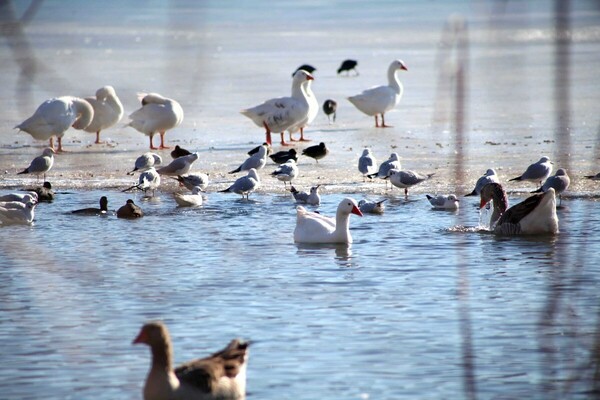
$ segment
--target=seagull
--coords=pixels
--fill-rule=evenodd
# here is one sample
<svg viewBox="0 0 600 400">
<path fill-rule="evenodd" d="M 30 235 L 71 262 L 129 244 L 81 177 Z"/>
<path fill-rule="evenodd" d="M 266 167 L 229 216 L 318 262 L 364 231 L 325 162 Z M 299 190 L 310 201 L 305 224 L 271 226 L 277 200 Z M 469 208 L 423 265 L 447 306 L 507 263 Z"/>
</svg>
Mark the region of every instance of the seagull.
<svg viewBox="0 0 600 400">
<path fill-rule="evenodd" d="M 413 171 L 407 170 L 401 170 L 393 169 L 389 171 L 390 177 L 390 182 L 395 186 L 399 188 L 403 188 L 406 196 L 408 196 L 408 189 L 413 186 L 425 181 L 431 178 L 435 174 L 433 173 L 424 175 Z"/>
<path fill-rule="evenodd" d="M 172 150 L 170 154 L 173 159 L 192 154 L 191 152 L 183 148 L 182 148 L 178 145 L 176 145 L 174 149 L 175 150 Z"/>
<path fill-rule="evenodd" d="M 544 180 L 548 178 L 552 171 L 552 163 L 548 157 L 543 156 L 539 161 L 528 166 L 525 172 L 521 175 L 508 181 L 528 181 L 537 182 L 541 185 Z"/>
<path fill-rule="evenodd" d="M 125 219 L 135 219 L 140 218 L 144 216 L 144 214 L 142 210 L 139 206 L 135 205 L 134 200 L 128 199 L 124 205 L 117 210 L 117 217 Z"/>
<path fill-rule="evenodd" d="M 337 102 L 333 100 L 329 99 L 323 103 L 323 104 L 322 108 L 324 113 L 327 115 L 329 123 L 331 123 L 332 122 L 331 117 L 333 118 L 333 121 L 335 124 L 337 107 Z"/>
<path fill-rule="evenodd" d="M 242 198 L 246 197 L 246 199 L 249 199 L 249 194 L 260 186 L 260 178 L 255 168 L 251 168 L 246 176 L 243 176 L 237 179 L 231 186 L 224 190 L 219 191 L 222 192 L 231 192 L 236 193 L 242 195 Z"/>
<path fill-rule="evenodd" d="M 291 159 L 286 162 L 280 165 L 275 171 L 270 174 L 275 177 L 279 180 L 284 182 L 284 187 L 286 187 L 287 183 L 292 181 L 298 174 L 298 168 L 295 161 Z"/>
<path fill-rule="evenodd" d="M 390 65 L 388 69 L 388 85 L 379 86 L 366 90 L 359 94 L 354 96 L 348 97 L 348 100 L 359 110 L 367 115 L 375 117 L 375 127 L 379 127 L 384 128 L 389 126 L 385 124 L 384 114 L 388 111 L 392 110 L 399 102 L 403 93 L 403 87 L 396 74 L 397 71 L 403 70 L 407 71 L 407 67 L 402 60 L 394 60 Z M 381 114 L 381 124 L 379 124 L 378 117 Z"/>
<path fill-rule="evenodd" d="M 320 185 L 312 186 L 309 193 L 303 192 L 298 191 L 295 187 L 291 185 L 290 191 L 295 199 L 296 203 L 313 205 L 314 206 L 318 206 L 321 200 L 319 190 Z"/>
<path fill-rule="evenodd" d="M 129 117 L 131 120 L 127 125 L 148 136 L 150 141 L 150 149 L 168 149 L 164 142 L 164 136 L 166 131 L 174 128 L 180 125 L 184 117 L 183 109 L 176 100 L 168 98 L 156 93 L 141 93 L 137 96 L 141 101 L 142 107 L 132 113 Z M 161 143 L 159 148 L 153 146 L 153 137 L 156 133 L 160 134 Z"/>
<path fill-rule="evenodd" d="M 274 163 L 278 164 L 282 164 L 291 159 L 297 162 L 298 159 L 296 150 L 292 148 L 293 149 L 291 149 L 287 151 L 283 150 L 273 154 L 269 156 Z"/>
<path fill-rule="evenodd" d="M 459 201 L 455 194 L 451 194 L 447 196 L 439 195 L 435 197 L 429 195 L 425 195 L 434 209 L 438 209 L 455 210 L 459 208 Z"/>
<path fill-rule="evenodd" d="M 92 121 L 88 126 L 84 128 L 85 132 L 96 133 L 96 139 L 95 144 L 100 144 L 100 132 L 113 126 L 120 121 L 124 113 L 124 108 L 113 87 L 111 86 L 104 86 L 96 91 L 96 97 L 86 97 L 85 100 L 93 106 L 94 113 Z"/>
<path fill-rule="evenodd" d="M 357 65 L 357 61 L 355 60 L 349 59 L 345 59 L 341 64 L 337 71 L 338 75 L 343 72 L 345 71 L 347 76 L 349 75 L 350 69 L 354 71 L 356 76 L 360 75 L 359 74 L 357 68 L 356 70 Z"/>
<path fill-rule="evenodd" d="M 192 154 L 184 156 L 174 159 L 171 163 L 166 166 L 157 169 L 157 172 L 162 175 L 172 176 L 183 175 L 188 173 L 192 165 L 199 157 L 199 153 L 192 153 Z"/>
<path fill-rule="evenodd" d="M 365 177 L 375 174 L 377 167 L 376 159 L 374 157 L 371 150 L 368 148 L 364 148 L 363 152 L 358 161 L 358 168 L 359 172 L 363 175 L 363 182 L 365 181 Z"/>
<path fill-rule="evenodd" d="M 62 143 L 62 138 L 67 130 L 72 127 L 79 130 L 84 129 L 92 122 L 94 114 L 93 107 L 85 100 L 80 98 L 68 96 L 53 98 L 46 101 L 39 106 L 33 115 L 15 127 L 22 131 L 29 133 L 35 140 L 49 140 L 49 147 L 54 149 L 53 137 L 57 136 L 58 146 L 55 150 L 58 152 L 63 152 Z"/>
<path fill-rule="evenodd" d="M 303 86 L 304 82 L 314 79 L 312 75 L 302 70 L 298 70 L 294 75 L 292 83 L 292 92 L 290 97 L 283 97 L 268 100 L 257 106 L 247 109 L 241 111 L 242 114 L 249 118 L 258 126 L 265 128 L 266 138 L 266 143 L 271 144 L 271 132 L 281 133 L 281 145 L 288 145 L 284 139 L 284 132 L 307 118 L 309 107 L 307 94 Z"/>
<path fill-rule="evenodd" d="M 401 163 L 398 154 L 394 152 L 390 154 L 390 157 L 385 161 L 380 164 L 377 173 L 372 173 L 366 176 L 371 179 L 377 177 L 377 178 L 386 180 L 385 184 L 387 189 L 387 180 L 389 177 L 391 169 L 401 170 Z"/>
<path fill-rule="evenodd" d="M 101 215 L 106 215 L 108 212 L 108 200 L 106 196 L 102 196 L 99 201 L 100 208 L 85 208 L 72 211 L 73 214 L 80 215 L 90 215 L 94 216 Z"/>
<path fill-rule="evenodd" d="M 140 174 L 138 181 L 138 185 L 134 186 L 139 190 L 143 190 L 146 195 L 148 190 L 152 190 L 152 195 L 154 198 L 155 191 L 159 186 L 161 182 L 161 178 L 159 172 L 154 168 L 150 168 L 150 169 Z"/>
<path fill-rule="evenodd" d="M 316 145 L 305 148 L 302 152 L 302 155 L 304 155 L 315 159 L 318 164 L 318 160 L 324 158 L 329 152 L 329 151 L 326 146 L 325 143 L 322 142 L 318 144 L 320 145 Z"/>
<path fill-rule="evenodd" d="M 384 199 L 379 201 L 369 201 L 365 199 L 361 199 L 358 203 L 359 208 L 362 213 L 383 214 L 385 210 L 384 202 L 388 199 Z"/>
<path fill-rule="evenodd" d="M 45 181 L 47 171 L 48 172 L 52 167 L 54 162 L 54 157 L 55 151 L 49 147 L 44 149 L 41 156 L 35 157 L 27 168 L 17 174 L 27 174 L 31 173 L 36 174 L 39 180 L 40 175 L 43 175 Z"/>
<path fill-rule="evenodd" d="M 250 156 L 258 152 L 261 146 L 261 145 L 255 147 L 246 153 L 248 154 L 246 155 Z M 267 155 L 270 155 L 272 152 L 272 148 L 270 144 L 266 142 L 265 141 L 262 145 L 266 146 L 267 148 Z"/>
<path fill-rule="evenodd" d="M 185 400 L 242 400 L 246 398 L 246 373 L 249 343 L 236 339 L 232 340 L 225 348 L 205 358 L 192 360 L 173 369 L 173 356 L 171 339 L 167 328 L 162 322 L 152 321 L 144 325 L 132 344 L 144 344 L 150 346 L 152 357 L 151 367 L 145 382 L 143 392 L 145 400 L 172 400 L 176 399 Z"/>
<path fill-rule="evenodd" d="M 9 208 L 0 206 L 0 221 L 3 225 L 18 224 L 32 224 L 35 214 L 34 210 L 37 204 L 37 203 L 30 201 L 22 205 L 22 207 Z"/>
<path fill-rule="evenodd" d="M 196 187 L 200 188 L 201 192 L 205 190 L 209 183 L 209 179 L 207 174 L 202 173 L 198 174 L 179 175 L 176 177 L 171 177 L 191 191 Z"/>
<path fill-rule="evenodd" d="M 162 160 L 161 156 L 155 153 L 150 152 L 146 152 L 137 158 L 135 162 L 134 169 L 129 172 L 128 171 L 128 175 L 132 175 L 135 171 L 143 172 L 149 169 L 158 165 L 162 164 Z"/>
<path fill-rule="evenodd" d="M 540 188 L 530 193 L 543 193 L 547 192 L 549 188 L 554 188 L 555 192 L 559 197 L 559 207 L 562 202 L 562 193 L 567 190 L 570 184 L 570 178 L 567 173 L 565 169 L 561 168 L 556 171 L 555 176 L 548 177 L 544 183 Z"/>
<path fill-rule="evenodd" d="M 292 75 L 293 78 L 294 74 L 300 70 L 303 70 L 311 74 L 313 74 L 313 72 L 317 70 L 316 68 L 312 66 L 307 64 L 303 64 L 296 69 Z"/>
<path fill-rule="evenodd" d="M 243 162 L 239 167 L 234 170 L 229 172 L 229 174 L 237 173 L 243 171 L 247 171 L 253 168 L 257 170 L 261 169 L 266 165 L 267 155 L 267 147 L 262 144 L 259 148 L 258 152 L 254 153 Z"/>
<path fill-rule="evenodd" d="M 481 190 L 486 184 L 491 183 L 499 183 L 499 179 L 494 169 L 488 169 L 485 174 L 478 179 L 476 183 L 475 187 L 471 193 L 464 195 L 467 196 L 477 196 L 480 194 Z"/>
<path fill-rule="evenodd" d="M 544 193 L 536 194 L 526 199 L 522 202 L 512 207 L 507 209 L 508 205 L 506 193 L 500 184 L 496 183 L 490 183 L 483 188 L 480 194 L 481 201 L 480 208 L 482 208 L 492 199 L 494 208 L 490 223 L 490 228 L 495 234 L 508 235 L 531 234 L 556 234 L 559 232 L 558 219 L 556 212 L 556 205 L 555 190 L 551 187 Z"/>
<path fill-rule="evenodd" d="M 182 207 L 188 207 L 201 206 L 203 203 L 201 192 L 202 191 L 200 187 L 194 187 L 192 190 L 192 194 L 185 194 L 177 192 L 173 192 L 173 196 L 177 204 Z"/>
</svg>

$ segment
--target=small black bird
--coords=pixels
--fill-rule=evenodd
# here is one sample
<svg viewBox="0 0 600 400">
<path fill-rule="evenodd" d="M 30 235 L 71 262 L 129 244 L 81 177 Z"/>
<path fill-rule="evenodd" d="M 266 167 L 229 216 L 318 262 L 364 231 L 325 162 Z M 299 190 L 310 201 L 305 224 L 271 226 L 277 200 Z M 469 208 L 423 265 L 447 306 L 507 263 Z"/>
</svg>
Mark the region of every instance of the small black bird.
<svg viewBox="0 0 600 400">
<path fill-rule="evenodd" d="M 191 152 L 183 148 L 182 148 L 178 145 L 176 145 L 174 150 L 172 150 L 170 154 L 174 160 L 180 157 L 192 154 Z"/>
<path fill-rule="evenodd" d="M 261 146 L 260 144 L 246 153 L 250 156 L 258 152 L 258 151 Z M 271 154 L 272 150 L 271 145 L 266 142 L 265 142 L 261 145 L 267 147 L 267 155 Z"/>
<path fill-rule="evenodd" d="M 303 150 L 302 154 L 304 155 L 315 159 L 318 164 L 318 159 L 321 159 L 327 155 L 329 151 L 326 146 L 322 141 L 319 145 L 310 146 Z"/>
<path fill-rule="evenodd" d="M 329 99 L 323 103 L 323 107 L 322 107 L 324 112 L 327 116 L 330 123 L 331 123 L 331 115 L 333 115 L 333 122 L 335 122 L 336 118 L 337 102 L 333 100 Z"/>
<path fill-rule="evenodd" d="M 296 72 L 300 70 L 303 70 L 311 74 L 315 71 L 316 71 L 316 68 L 312 66 L 307 64 L 304 64 L 302 65 L 296 69 L 292 75 L 292 78 Z"/>
<path fill-rule="evenodd" d="M 292 159 L 297 162 L 297 153 L 295 149 L 291 149 L 288 151 L 280 151 L 276 153 L 269 156 L 272 160 L 274 162 L 277 164 L 282 164 L 286 162 L 291 159 Z"/>
<path fill-rule="evenodd" d="M 41 187 L 38 187 L 25 189 L 25 191 L 32 191 L 37 193 L 39 202 L 51 202 L 54 200 L 55 194 L 53 190 L 52 191 L 52 186 L 50 182 L 46 181 L 45 181 Z"/>
<path fill-rule="evenodd" d="M 108 210 L 108 201 L 106 196 L 102 196 L 99 201 L 100 207 L 101 208 L 85 208 L 72 211 L 73 214 L 82 215 L 100 215 L 107 214 Z"/>
<path fill-rule="evenodd" d="M 347 77 L 349 74 L 350 70 L 353 70 L 357 77 L 359 74 L 357 68 L 356 70 L 357 62 L 356 60 L 355 60 L 348 59 L 343 61 L 340 67 L 338 68 L 337 73 L 338 74 L 345 71 L 347 72 Z"/>
<path fill-rule="evenodd" d="M 134 200 L 128 199 L 125 205 L 121 207 L 117 210 L 117 218 L 132 219 L 140 218 L 144 216 L 144 214 L 140 207 L 134 204 Z"/>
</svg>

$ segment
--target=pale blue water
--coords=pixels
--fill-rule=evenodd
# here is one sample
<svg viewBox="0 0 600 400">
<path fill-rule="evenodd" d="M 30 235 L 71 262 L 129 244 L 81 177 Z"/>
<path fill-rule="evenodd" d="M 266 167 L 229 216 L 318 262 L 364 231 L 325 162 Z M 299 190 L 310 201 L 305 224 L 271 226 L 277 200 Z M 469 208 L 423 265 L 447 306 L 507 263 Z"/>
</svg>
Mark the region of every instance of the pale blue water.
<svg viewBox="0 0 600 400">
<path fill-rule="evenodd" d="M 30 137 L 11 130 L 46 98 L 67 94 L 87 96 L 106 83 L 115 87 L 128 113 L 138 107 L 136 91 L 156 91 L 179 99 L 185 111 L 184 123 L 166 137 L 202 154 L 195 170 L 210 171 L 212 183 L 203 208 L 177 209 L 166 188 L 153 202 L 116 190 L 131 179 L 125 175 L 137 155 L 147 150 L 147 138 L 121 125 L 103 133 L 114 147 L 87 147 L 94 135 L 71 131 L 65 137 L 69 153 L 58 157 L 51 178 L 60 193 L 55 203 L 38 205 L 34 226 L 0 227 L 0 399 L 139 399 L 151 358 L 147 347 L 130 345 L 142 324 L 151 319 L 165 320 L 173 338 L 176 363 L 210 354 L 235 337 L 253 340 L 248 373 L 248 399 L 588 399 L 598 361 L 593 351 L 598 338 L 600 259 L 598 184 L 581 177 L 600 171 L 597 158 L 599 31 L 599 10 L 595 1 L 582 1 L 573 6 L 570 88 L 571 118 L 568 133 L 555 127 L 553 13 L 549 2 L 368 1 L 318 1 L 194 2 L 126 1 L 91 2 L 46 0 L 25 32 L 42 67 L 31 77 L 21 76 L 16 54 L 2 43 L 0 85 L 6 100 L 0 110 L 0 163 L 2 195 L 34 180 L 15 173 L 39 152 Z M 338 122 L 330 126 L 321 113 L 306 134 L 314 140 L 325 140 L 333 153 L 318 166 L 301 158 L 299 185 L 304 189 L 317 182 L 326 184 L 320 211 L 331 216 L 342 196 L 390 197 L 384 216 L 351 217 L 352 246 L 302 246 L 294 244 L 295 205 L 273 178 L 263 176 L 263 191 L 244 203 L 237 195 L 214 193 L 232 180 L 224 173 L 238 165 L 248 148 L 262 142 L 265 134 L 238 113 L 240 109 L 289 92 L 291 71 L 304 62 L 317 66 L 313 88 L 320 102 L 329 97 L 339 99 Z M 555 237 L 501 238 L 471 230 L 480 222 L 475 199 L 463 201 L 457 213 L 431 210 L 423 193 L 468 193 L 477 177 L 489 167 L 497 168 L 504 182 L 542 154 L 551 155 L 556 168 L 567 167 L 573 181 L 559 214 L 561 233 Z M 468 20 L 471 37 L 469 120 L 464 148 L 456 146 L 449 114 L 440 126 L 433 124 L 437 100 L 448 101 L 446 92 L 438 93 L 439 40 L 448 16 L 458 11 Z M 382 132 L 371 128 L 372 122 L 342 99 L 383 81 L 388 63 L 400 57 L 409 65 L 402 104 L 385 117 L 396 127 Z M 364 146 L 371 146 L 380 161 L 392 151 L 399 151 L 405 168 L 437 172 L 434 179 L 411 192 L 410 201 L 376 183 L 361 184 L 354 164 Z M 96 205 L 100 195 L 107 195 L 113 210 L 133 196 L 147 215 L 138 221 L 72 216 L 70 210 Z M 359 59 L 360 78 L 336 78 L 335 70 L 344 58 Z M 463 161 L 466 177 L 454 178 L 457 162 Z M 508 190 L 530 191 L 530 184 L 509 184 Z M 14 8 L 19 16 L 28 3 L 18 1 Z M 571 145 L 565 149 L 558 143 L 566 137 Z M 525 197 L 510 193 L 513 204 Z"/>
</svg>

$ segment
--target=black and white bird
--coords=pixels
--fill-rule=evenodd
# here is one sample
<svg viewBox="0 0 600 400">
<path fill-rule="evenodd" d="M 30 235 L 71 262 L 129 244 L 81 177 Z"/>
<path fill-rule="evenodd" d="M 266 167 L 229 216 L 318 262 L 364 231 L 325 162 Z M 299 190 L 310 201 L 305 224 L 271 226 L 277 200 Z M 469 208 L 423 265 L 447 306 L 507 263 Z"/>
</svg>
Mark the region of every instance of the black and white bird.
<svg viewBox="0 0 600 400">
<path fill-rule="evenodd" d="M 311 188 L 309 193 L 303 191 L 299 191 L 293 186 L 291 186 L 290 191 L 295 199 L 296 203 L 303 204 L 307 204 L 317 206 L 320 204 L 321 199 L 319 191 L 320 185 L 316 185 Z"/>
<path fill-rule="evenodd" d="M 293 149 L 287 150 L 289 151 L 283 150 L 278 152 L 270 155 L 271 160 L 277 164 L 282 164 L 286 162 L 291 159 L 297 162 L 298 159 L 296 150 L 292 148 Z"/>
<path fill-rule="evenodd" d="M 324 113 L 327 115 L 329 123 L 337 121 L 336 120 L 337 102 L 331 99 L 327 99 L 323 104 L 322 108 Z"/>
</svg>

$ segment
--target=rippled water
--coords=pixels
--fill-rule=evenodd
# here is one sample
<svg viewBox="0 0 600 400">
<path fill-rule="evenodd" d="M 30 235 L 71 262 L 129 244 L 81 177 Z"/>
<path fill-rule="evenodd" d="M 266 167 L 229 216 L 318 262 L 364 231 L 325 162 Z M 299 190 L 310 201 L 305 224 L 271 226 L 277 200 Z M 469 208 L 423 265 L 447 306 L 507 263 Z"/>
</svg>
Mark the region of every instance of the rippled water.
<svg viewBox="0 0 600 400">
<path fill-rule="evenodd" d="M 249 397 L 254 399 L 427 398 L 462 398 L 465 373 L 471 373 L 481 398 L 548 398 L 564 392 L 571 398 L 587 398 L 582 392 L 590 388 L 590 353 L 597 331 L 596 315 L 600 269 L 598 224 L 599 202 L 572 198 L 559 211 L 561 233 L 557 237 L 501 238 L 474 230 L 480 218 L 474 200 L 465 200 L 458 212 L 433 211 L 422 196 L 389 196 L 386 214 L 350 218 L 355 244 L 348 246 L 302 246 L 292 242 L 295 214 L 293 201 L 287 196 L 257 195 L 243 202 L 236 195 L 208 193 L 203 208 L 177 208 L 169 193 L 161 193 L 154 199 L 135 198 L 147 214 L 142 220 L 128 221 L 111 217 L 73 217 L 68 211 L 94 204 L 104 192 L 61 192 L 54 203 L 38 205 L 35 225 L 0 228 L 2 256 L 0 275 L 0 338 L 3 367 L 0 371 L 2 398 L 33 399 L 46 392 L 48 398 L 139 398 L 151 357 L 147 348 L 130 345 L 140 326 L 149 319 L 164 319 L 173 335 L 176 363 L 202 356 L 225 345 L 233 336 L 253 340 L 248 376 Z M 319 211 L 331 216 L 344 194 L 326 195 Z M 109 208 L 118 208 L 131 194 L 108 192 Z M 464 368 L 467 359 L 473 362 L 472 370 Z"/>
</svg>

